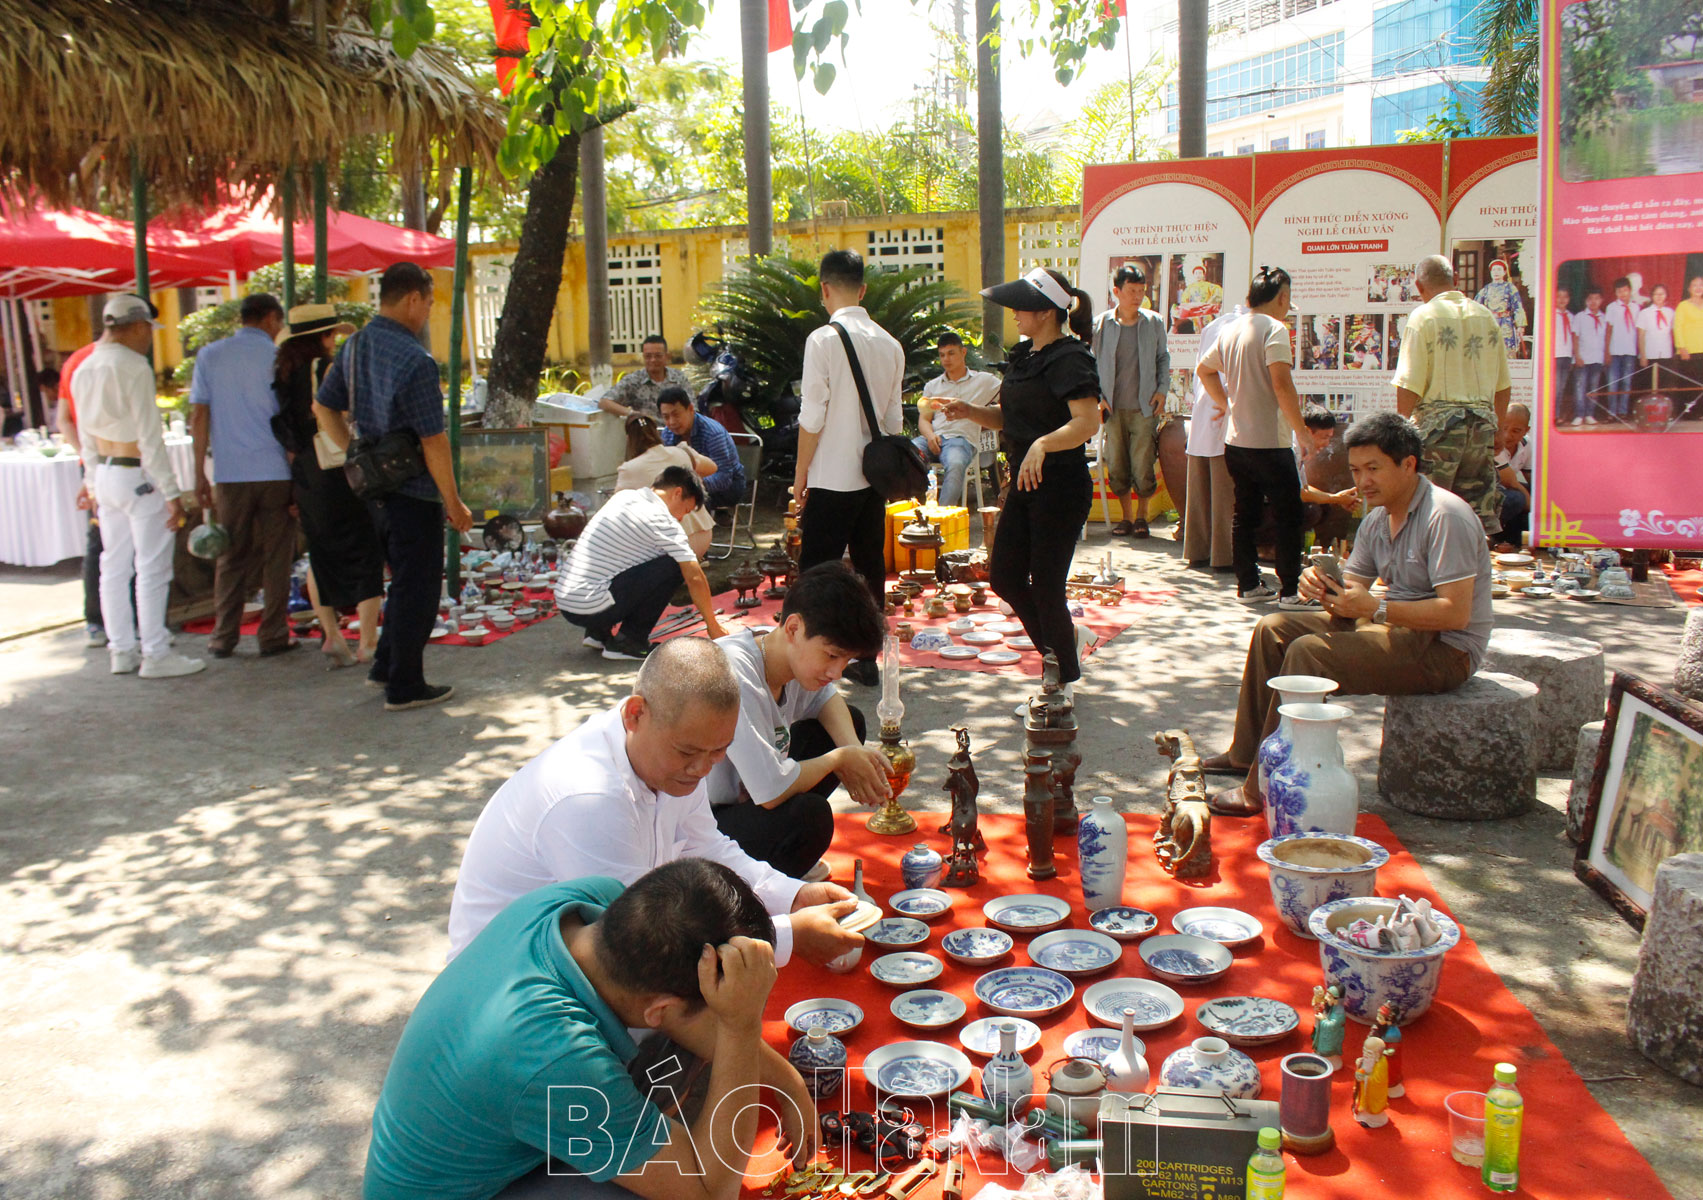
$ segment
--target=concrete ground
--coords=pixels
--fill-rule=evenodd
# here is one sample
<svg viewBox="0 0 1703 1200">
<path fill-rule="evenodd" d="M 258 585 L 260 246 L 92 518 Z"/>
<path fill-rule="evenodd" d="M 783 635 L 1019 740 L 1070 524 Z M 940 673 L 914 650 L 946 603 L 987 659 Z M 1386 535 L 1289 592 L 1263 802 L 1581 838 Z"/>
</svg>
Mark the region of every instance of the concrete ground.
<svg viewBox="0 0 1703 1200">
<path fill-rule="evenodd" d="M 250 644 L 200 677 L 155 684 L 111 677 L 74 628 L 0 643 L 0 949 L 0 1193 L 10 1197 L 310 1198 L 357 1195 L 373 1103 L 404 1020 L 442 962 L 447 905 L 465 838 L 488 795 L 532 755 L 626 692 L 631 664 L 606 663 L 549 624 L 482 649 L 438 648 L 428 654 L 430 677 L 457 685 L 445 707 L 389 716 L 356 672 L 326 672 L 314 650 L 258 662 Z M 1638 936 L 1574 876 L 1563 830 L 1566 779 L 1545 778 L 1538 810 L 1520 819 L 1486 824 L 1432 822 L 1389 809 L 1374 792 L 1380 710 L 1360 697 L 1344 742 L 1367 808 L 1382 815 L 1426 867 L 1444 902 L 1575 1067 L 1678 1198 L 1703 1199 L 1703 1096 L 1628 1048 L 1623 1013 Z M 1133 585 L 1179 590 L 1093 658 L 1081 692 L 1081 794 L 1108 793 L 1135 812 L 1158 809 L 1164 775 L 1150 733 L 1181 724 L 1208 750 L 1226 745 L 1246 635 L 1256 615 L 1236 605 L 1226 576 L 1186 570 L 1164 528 L 1159 538 L 1112 547 Z M 1013 678 L 919 669 L 906 675 L 907 730 L 920 762 L 908 802 L 938 809 L 952 722 L 971 727 L 986 804 L 1015 809 L 1020 792 L 1012 707 L 1028 689 Z M 1587 636 L 1604 643 L 1611 665 L 1660 680 L 1669 673 L 1685 610 L 1498 601 L 1498 621 Z M 1579 1195 L 1615 1194 L 1611 1181 L 1581 1181 Z M 1109 545 L 1097 525 L 1082 560 Z M 1532 1113 L 1530 1120 L 1567 1121 L 1568 1113 Z"/>
</svg>

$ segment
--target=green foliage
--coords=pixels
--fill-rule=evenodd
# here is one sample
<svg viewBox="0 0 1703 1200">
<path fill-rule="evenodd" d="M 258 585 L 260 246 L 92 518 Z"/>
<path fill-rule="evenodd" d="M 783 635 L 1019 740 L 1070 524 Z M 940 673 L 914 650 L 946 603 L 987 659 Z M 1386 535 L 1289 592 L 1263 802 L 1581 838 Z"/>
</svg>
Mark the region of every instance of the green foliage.
<svg viewBox="0 0 1703 1200">
<path fill-rule="evenodd" d="M 1483 64 L 1490 68 L 1490 75 L 1478 99 L 1485 133 L 1493 135 L 1529 134 L 1535 131 L 1539 91 L 1538 0 L 1485 0 L 1478 17 L 1479 42 L 1484 48 Z"/>
<path fill-rule="evenodd" d="M 184 346 L 185 357 L 173 371 L 173 382 L 186 388 L 192 380 L 195 357 L 203 347 L 234 333 L 239 326 L 240 300 L 227 300 L 217 305 L 199 308 L 179 321 L 178 330 Z M 328 280 L 327 295 L 340 319 L 362 328 L 375 314 L 375 309 L 369 304 L 347 300 L 351 284 L 347 279 L 332 277 Z M 243 294 L 270 293 L 282 301 L 284 273 L 281 262 L 258 268 L 250 277 Z M 299 298 L 312 298 L 312 269 L 298 266 L 296 272 L 296 293 Z"/>
<path fill-rule="evenodd" d="M 431 0 L 371 0 L 367 15 L 372 28 L 382 36 L 389 38 L 396 53 L 403 58 L 410 57 L 419 44 L 432 40 L 436 32 L 436 22 Z"/>
<path fill-rule="evenodd" d="M 802 375 L 804 350 L 809 334 L 828 322 L 814 263 L 775 255 L 750 261 L 724 278 L 700 300 L 698 324 L 715 329 L 746 365 L 761 390 L 761 400 L 771 402 Z M 905 350 L 907 375 L 921 374 L 933 363 L 938 335 L 948 329 L 977 330 L 980 305 L 945 281 L 924 282 L 925 269 L 870 272 L 863 307 Z"/>
<path fill-rule="evenodd" d="M 1396 140 L 1400 143 L 1416 143 L 1471 136 L 1473 132 L 1472 121 L 1458 99 L 1452 99 L 1444 112 L 1434 114 L 1424 126 L 1398 132 Z"/>
<path fill-rule="evenodd" d="M 1642 68 L 1656 63 L 1681 61 L 1696 57 L 1703 42 L 1703 11 L 1694 0 L 1585 0 L 1566 9 L 1561 23 L 1562 51 L 1561 127 L 1565 138 L 1612 126 L 1618 112 L 1646 107 L 1654 98 L 1650 81 Z"/>
</svg>

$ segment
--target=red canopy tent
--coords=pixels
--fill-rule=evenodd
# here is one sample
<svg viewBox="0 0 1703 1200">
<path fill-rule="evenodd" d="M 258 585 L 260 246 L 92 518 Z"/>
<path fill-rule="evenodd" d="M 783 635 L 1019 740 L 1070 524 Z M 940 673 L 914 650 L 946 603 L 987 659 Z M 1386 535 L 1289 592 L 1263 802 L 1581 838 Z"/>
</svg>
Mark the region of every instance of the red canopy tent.
<svg viewBox="0 0 1703 1200">
<path fill-rule="evenodd" d="M 379 271 L 396 262 L 411 261 L 423 267 L 452 268 L 455 260 L 455 241 L 330 209 L 327 213 L 327 262 L 329 274 L 344 275 Z M 227 256 L 228 269 L 243 277 L 261 266 L 282 261 L 282 221 L 268 213 L 273 201 L 269 193 L 253 204 L 234 204 L 204 214 L 178 216 L 162 229 Z M 311 220 L 294 224 L 294 240 L 297 262 L 312 262 L 313 230 Z M 150 232 L 162 223 L 150 222 Z"/>
</svg>

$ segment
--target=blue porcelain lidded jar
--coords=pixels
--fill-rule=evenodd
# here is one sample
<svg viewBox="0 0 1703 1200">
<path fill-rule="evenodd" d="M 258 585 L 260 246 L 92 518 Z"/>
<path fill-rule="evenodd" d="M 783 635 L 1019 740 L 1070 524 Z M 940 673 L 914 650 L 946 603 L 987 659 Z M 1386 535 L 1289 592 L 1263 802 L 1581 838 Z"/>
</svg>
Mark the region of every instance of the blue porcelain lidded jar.
<svg viewBox="0 0 1703 1200">
<path fill-rule="evenodd" d="M 848 1055 L 845 1045 L 819 1025 L 812 1025 L 805 1036 L 795 1041 L 789 1051 L 788 1060 L 801 1075 L 812 1097 L 818 1100 L 837 1100 L 843 1088 Z"/>
<path fill-rule="evenodd" d="M 1204 1037 L 1170 1054 L 1159 1071 L 1159 1083 L 1164 1086 L 1191 1089 L 1223 1095 L 1236 1099 L 1255 1099 L 1260 1095 L 1261 1082 L 1258 1068 L 1246 1054 L 1232 1048 L 1222 1038 Z"/>
<path fill-rule="evenodd" d="M 902 857 L 900 865 L 902 879 L 907 889 L 936 888 L 944 877 L 946 864 L 941 854 L 922 843 L 916 843 L 913 848 Z"/>
</svg>

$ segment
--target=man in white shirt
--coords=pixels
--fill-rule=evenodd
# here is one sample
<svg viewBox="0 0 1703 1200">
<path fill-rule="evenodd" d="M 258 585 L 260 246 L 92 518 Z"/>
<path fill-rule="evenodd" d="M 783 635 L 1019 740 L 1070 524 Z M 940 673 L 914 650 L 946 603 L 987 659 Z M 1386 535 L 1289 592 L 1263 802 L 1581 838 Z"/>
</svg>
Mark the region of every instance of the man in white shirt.
<svg viewBox="0 0 1703 1200">
<path fill-rule="evenodd" d="M 1530 507 L 1530 488 L 1533 454 L 1529 432 L 1531 423 L 1529 410 L 1524 404 L 1510 403 L 1498 429 L 1495 461 L 1501 493 L 1502 544 L 1517 550 L 1528 527 Z"/>
<path fill-rule="evenodd" d="M 708 497 L 699 476 L 683 466 L 665 467 L 652 487 L 618 491 L 592 517 L 577 540 L 555 587 L 558 610 L 569 623 L 585 630 L 583 645 L 599 650 L 609 660 L 642 660 L 651 651 L 650 633 L 683 578 L 712 639 L 725 633 L 715 616 L 708 582 L 679 518 L 705 506 Z"/>
<path fill-rule="evenodd" d="M 1215 570 L 1228 570 L 1232 567 L 1231 527 L 1233 504 L 1233 485 L 1224 459 L 1227 412 L 1221 412 L 1197 375 L 1191 390 L 1193 404 L 1186 445 L 1187 475 L 1185 513 L 1184 559 L 1192 567 L 1208 565 Z M 1236 304 L 1233 309 L 1222 310 L 1201 332 L 1196 361 L 1205 356 L 1224 330 L 1248 311 L 1244 304 Z"/>
<path fill-rule="evenodd" d="M 155 379 L 146 353 L 151 350 L 157 312 L 149 302 L 131 294 L 109 299 L 103 311 L 104 336 L 72 377 L 87 489 L 102 526 L 101 603 L 112 674 L 140 673 L 142 678 L 169 678 L 203 671 L 205 662 L 172 652 L 165 620 L 176 531 L 184 522 L 176 476 L 163 444 L 163 427 L 155 399 Z"/>
<path fill-rule="evenodd" d="M 1000 387 L 999 379 L 986 372 L 970 370 L 966 363 L 966 351 L 959 334 L 947 330 L 937 341 L 937 353 L 944 372 L 924 385 L 919 412 L 919 436 L 912 440 L 927 461 L 943 463 L 946 473 L 939 495 L 941 504 L 968 505 L 967 469 L 979 456 L 981 428 L 969 419 L 948 419 L 941 413 L 945 401 L 960 399 L 980 406 L 995 403 Z"/>
<path fill-rule="evenodd" d="M 776 922 L 776 961 L 784 963 L 795 952 L 822 964 L 862 945 L 862 937 L 839 928 L 839 919 L 856 907 L 850 892 L 830 882 L 804 883 L 751 858 L 718 829 L 707 800 L 707 777 L 733 741 L 739 724 L 740 690 L 722 650 L 710 641 L 681 637 L 660 645 L 637 674 L 633 694 L 541 753 L 494 794 L 474 826 L 458 876 L 449 919 L 450 958 L 454 958 L 510 901 L 541 886 L 593 876 L 610 876 L 628 885 L 656 866 L 678 858 L 701 857 L 724 864 L 750 884 Z"/>
<path fill-rule="evenodd" d="M 834 813 L 827 797 L 842 784 L 853 801 L 874 808 L 889 798 L 885 757 L 865 744 L 866 720 L 838 691 L 836 682 L 852 659 L 875 657 L 886 630 L 885 618 L 861 581 L 840 563 L 822 563 L 803 573 L 788 590 L 775 631 L 760 636 L 746 629 L 719 639 L 741 689 L 740 724 L 726 757 L 709 775 L 708 793 L 718 826 L 748 854 L 786 874 L 808 879 L 826 875 L 818 860 L 832 842 Z"/>
<path fill-rule="evenodd" d="M 883 596 L 885 581 L 885 502 L 862 473 L 863 452 L 875 432 L 900 433 L 903 419 L 901 393 L 906 358 L 899 342 L 872 320 L 860 304 L 865 293 L 863 260 L 855 251 L 839 249 L 824 254 L 819 269 L 822 299 L 831 323 L 812 332 L 806 342 L 793 495 L 802 511 L 799 569 L 841 559 L 849 551 L 851 562 L 879 603 Z M 843 328 L 861 368 L 880 431 L 868 429 L 845 343 L 837 326 Z M 869 687 L 879 681 L 875 662 L 861 659 L 846 671 L 846 677 Z"/>
</svg>

